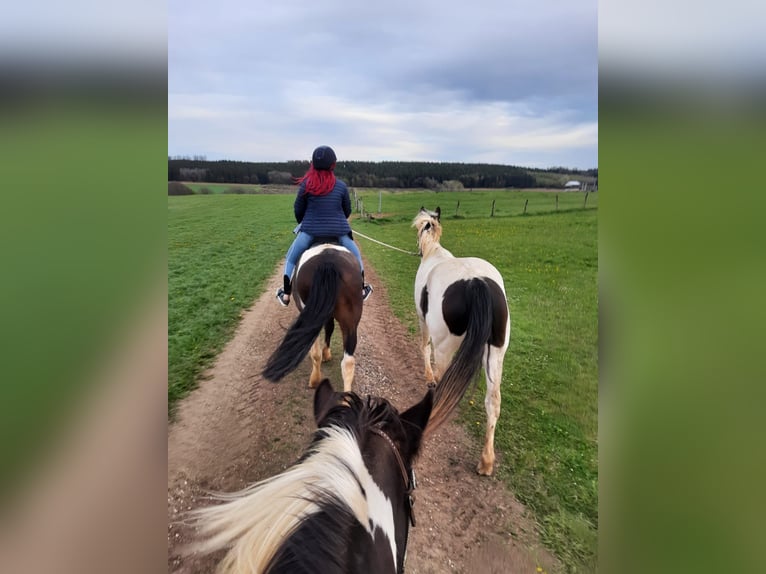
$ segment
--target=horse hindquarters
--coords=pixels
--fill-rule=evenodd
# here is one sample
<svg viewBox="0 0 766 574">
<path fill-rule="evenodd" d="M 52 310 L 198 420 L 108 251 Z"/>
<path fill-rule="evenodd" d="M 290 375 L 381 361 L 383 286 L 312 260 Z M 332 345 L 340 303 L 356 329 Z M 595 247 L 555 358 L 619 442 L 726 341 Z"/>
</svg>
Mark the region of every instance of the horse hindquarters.
<svg viewBox="0 0 766 574">
<path fill-rule="evenodd" d="M 437 426 L 458 406 L 469 384 L 484 365 L 487 384 L 487 393 L 485 397 L 485 407 L 487 415 L 487 426 L 481 459 L 477 467 L 478 474 L 488 475 L 493 472 L 495 459 L 494 446 L 494 436 L 501 405 L 501 386 L 504 355 L 508 345 L 509 331 L 509 315 L 504 293 L 497 283 L 489 279 L 473 278 L 455 286 L 453 293 L 449 294 L 449 289 L 445 291 L 444 322 L 452 332 L 452 336 L 432 337 L 434 344 L 435 366 L 438 375 L 456 347 L 456 336 L 464 335 L 437 388 L 436 398 Z M 451 308 L 448 300 L 450 296 L 459 298 Z M 460 332 L 456 325 L 461 325 L 464 331 Z"/>
<path fill-rule="evenodd" d="M 308 297 L 301 312 L 288 329 L 281 343 L 269 358 L 262 374 L 268 380 L 277 381 L 297 368 L 314 344 L 319 336 L 322 328 L 333 316 L 338 296 L 338 288 L 340 279 L 338 270 L 330 263 L 320 263 L 314 272 Z"/>
<path fill-rule="evenodd" d="M 439 428 L 457 407 L 471 382 L 481 368 L 484 354 L 492 333 L 492 299 L 487 285 L 479 278 L 466 281 L 464 297 L 465 308 L 461 314 L 464 327 L 462 332 L 456 332 L 450 316 L 445 317 L 444 323 L 454 335 L 437 332 L 432 328 L 431 334 L 437 371 L 441 369 L 454 350 L 457 343 L 456 337 L 463 336 L 451 361 L 444 372 L 437 386 L 429 428 Z M 445 301 L 448 296 L 445 290 Z"/>
</svg>

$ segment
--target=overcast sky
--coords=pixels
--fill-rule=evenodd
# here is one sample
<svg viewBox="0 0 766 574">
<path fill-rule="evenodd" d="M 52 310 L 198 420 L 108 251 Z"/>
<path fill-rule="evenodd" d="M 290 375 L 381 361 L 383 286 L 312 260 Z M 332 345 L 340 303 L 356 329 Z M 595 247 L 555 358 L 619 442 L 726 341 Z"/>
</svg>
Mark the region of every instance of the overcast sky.
<svg viewBox="0 0 766 574">
<path fill-rule="evenodd" d="M 597 99 L 597 5 L 596 1 L 528 0 L 516 1 L 496 0 L 468 2 L 421 0 L 375 2 L 282 0 L 278 2 L 170 0 L 168 11 L 168 155 L 203 155 L 212 160 L 278 161 L 309 158 L 314 146 L 331 145 L 342 160 L 450 161 L 499 163 L 537 167 L 566 166 L 584 169 L 597 167 L 598 120 Z"/>
</svg>

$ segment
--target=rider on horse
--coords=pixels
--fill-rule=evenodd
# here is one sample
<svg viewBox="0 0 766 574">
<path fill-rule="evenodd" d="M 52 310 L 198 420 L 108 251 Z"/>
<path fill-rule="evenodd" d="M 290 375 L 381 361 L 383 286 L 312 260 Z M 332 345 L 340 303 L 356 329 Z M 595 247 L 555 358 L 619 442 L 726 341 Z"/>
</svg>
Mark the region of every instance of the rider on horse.
<svg viewBox="0 0 766 574">
<path fill-rule="evenodd" d="M 292 288 L 292 278 L 294 270 L 304 251 L 309 248 L 316 239 L 331 238 L 350 251 L 358 259 L 362 275 L 363 297 L 365 301 L 373 291 L 372 287 L 364 282 L 364 268 L 361 255 L 352 237 L 351 228 L 347 219 L 351 214 L 351 203 L 346 183 L 336 178 L 334 171 L 336 160 L 335 152 L 329 146 L 320 146 L 314 150 L 310 167 L 306 174 L 298 180 L 299 186 L 294 205 L 295 218 L 299 223 L 297 235 L 287 253 L 284 274 L 284 286 L 277 290 L 276 297 L 283 306 L 289 305 Z"/>
</svg>

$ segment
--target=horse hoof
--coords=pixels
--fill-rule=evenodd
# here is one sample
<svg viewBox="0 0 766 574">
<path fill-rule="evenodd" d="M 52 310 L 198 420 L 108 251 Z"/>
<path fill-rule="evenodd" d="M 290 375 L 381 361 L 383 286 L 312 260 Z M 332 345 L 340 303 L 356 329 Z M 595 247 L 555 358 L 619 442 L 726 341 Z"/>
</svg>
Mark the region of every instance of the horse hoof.
<svg viewBox="0 0 766 574">
<path fill-rule="evenodd" d="M 490 476 L 493 471 L 494 464 L 485 464 L 481 461 L 477 466 L 476 471 L 479 475 L 486 476 Z"/>
</svg>

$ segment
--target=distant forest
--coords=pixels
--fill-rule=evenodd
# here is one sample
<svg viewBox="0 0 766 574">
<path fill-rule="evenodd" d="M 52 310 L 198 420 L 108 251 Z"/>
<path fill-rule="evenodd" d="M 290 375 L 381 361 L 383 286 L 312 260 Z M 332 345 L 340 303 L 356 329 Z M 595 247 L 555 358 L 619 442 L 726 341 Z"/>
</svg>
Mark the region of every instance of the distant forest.
<svg viewBox="0 0 766 574">
<path fill-rule="evenodd" d="M 345 161 L 337 163 L 335 174 L 352 187 L 417 188 L 452 190 L 471 188 L 514 188 L 563 187 L 566 182 L 573 179 L 586 183 L 592 189 L 597 187 L 598 169 L 580 170 L 557 167 L 542 170 L 495 164 L 482 164 L 427 162 L 400 162 L 394 161 L 374 162 Z M 305 161 L 271 162 L 208 161 L 201 157 L 187 158 L 168 157 L 168 181 L 192 181 L 218 183 L 267 184 L 291 184 L 293 177 L 299 177 L 307 171 L 309 163 Z"/>
</svg>

